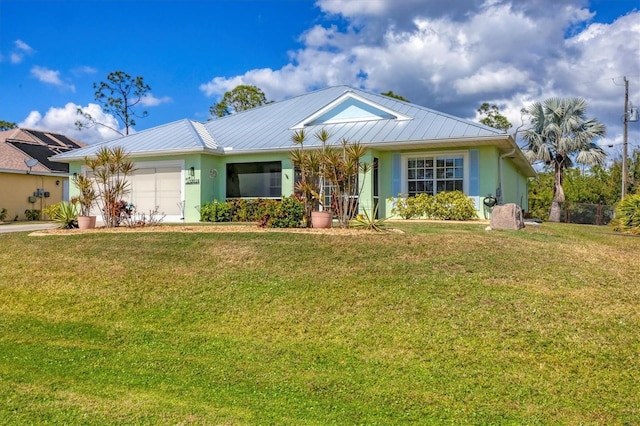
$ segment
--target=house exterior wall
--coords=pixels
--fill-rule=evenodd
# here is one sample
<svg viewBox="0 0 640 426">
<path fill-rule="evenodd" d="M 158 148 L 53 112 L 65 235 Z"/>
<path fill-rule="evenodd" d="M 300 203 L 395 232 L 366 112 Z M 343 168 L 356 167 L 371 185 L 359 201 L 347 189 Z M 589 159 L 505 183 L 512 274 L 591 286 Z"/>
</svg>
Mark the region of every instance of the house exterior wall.
<svg viewBox="0 0 640 426">
<path fill-rule="evenodd" d="M 528 179 L 520 174 L 511 160 L 510 159 L 503 160 L 504 190 L 503 203 L 514 203 L 520 206 L 525 212 L 528 208 Z"/>
<path fill-rule="evenodd" d="M 63 200 L 64 188 L 67 184 L 68 178 L 64 175 L 60 176 L 33 172 L 29 175 L 24 172 L 0 172 L 0 209 L 5 208 L 7 209 L 6 221 L 13 221 L 16 217 L 20 220 L 26 220 L 25 210 L 30 209 L 37 209 L 42 211 L 45 207 L 59 202 Z M 33 195 L 39 187 L 45 192 L 49 192 L 49 197 L 36 197 L 35 203 L 30 203 L 28 197 Z M 50 218 L 42 217 L 45 220 Z"/>
<path fill-rule="evenodd" d="M 500 151 L 492 146 L 458 147 L 450 150 L 442 149 L 420 149 L 396 151 L 368 150 L 362 161 L 373 164 L 374 158 L 378 158 L 378 217 L 390 217 L 394 198 L 403 192 L 403 181 L 406 177 L 404 163 L 408 157 L 416 155 L 445 155 L 453 153 L 463 156 L 465 164 L 465 191 L 475 204 L 480 218 L 489 218 L 492 210 L 484 206 L 483 199 L 488 195 L 495 195 L 500 183 L 499 169 Z M 237 163 L 272 162 L 281 162 L 281 196 L 287 196 L 294 193 L 294 168 L 287 151 L 261 154 L 235 154 L 229 153 L 224 155 L 196 154 L 141 158 L 131 158 L 138 167 L 160 162 L 180 162 L 182 169 L 182 188 L 184 212 L 183 221 L 188 222 L 199 222 L 199 206 L 215 200 L 221 201 L 227 199 L 227 165 Z M 503 192 L 504 202 L 512 202 L 527 206 L 527 180 L 509 159 L 503 159 L 504 188 Z M 367 175 L 360 174 L 359 184 L 361 188 L 360 209 L 366 209 L 370 215 L 374 209 L 374 174 L 372 169 Z M 81 173 L 81 163 L 70 163 L 70 173 Z M 70 188 L 71 196 L 77 194 L 77 188 Z M 190 171 L 192 166 L 194 170 L 193 177 Z M 167 218 L 167 222 L 178 220 Z"/>
<path fill-rule="evenodd" d="M 491 209 L 486 208 L 482 202 L 487 195 L 495 196 L 499 183 L 499 167 L 500 151 L 492 146 L 482 146 L 478 147 L 461 147 L 450 150 L 436 149 L 427 149 L 407 150 L 395 152 L 373 152 L 380 160 L 379 176 L 380 180 L 380 217 L 390 217 L 393 206 L 393 200 L 400 194 L 406 195 L 403 191 L 403 185 L 405 161 L 408 156 L 420 154 L 437 156 L 452 153 L 463 156 L 465 163 L 465 192 L 474 202 L 479 217 L 484 219 L 490 217 Z M 522 176 L 511 163 L 509 179 L 520 182 L 526 182 L 526 177 Z M 516 199 L 516 194 L 510 195 L 516 188 L 505 188 L 510 197 Z M 522 184 L 518 187 L 522 190 Z"/>
</svg>

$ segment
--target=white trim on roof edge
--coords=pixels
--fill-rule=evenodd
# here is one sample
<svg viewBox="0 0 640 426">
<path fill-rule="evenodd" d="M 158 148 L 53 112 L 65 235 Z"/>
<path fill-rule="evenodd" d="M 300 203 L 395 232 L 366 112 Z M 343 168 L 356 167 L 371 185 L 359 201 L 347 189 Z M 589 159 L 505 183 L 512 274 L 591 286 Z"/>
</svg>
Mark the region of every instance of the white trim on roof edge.
<svg viewBox="0 0 640 426">
<path fill-rule="evenodd" d="M 394 116 L 396 121 L 403 121 L 412 120 L 413 118 L 393 110 L 363 97 L 355 93 L 349 89 L 337 98 L 300 122 L 289 128 L 289 130 L 298 130 L 302 129 L 346 100 L 351 99 L 361 102 L 371 107 L 379 110 L 387 114 Z M 377 120 L 374 118 L 356 119 L 339 121 L 342 123 L 365 121 L 372 121 Z M 326 123 L 329 124 L 336 124 L 336 122 Z"/>
</svg>

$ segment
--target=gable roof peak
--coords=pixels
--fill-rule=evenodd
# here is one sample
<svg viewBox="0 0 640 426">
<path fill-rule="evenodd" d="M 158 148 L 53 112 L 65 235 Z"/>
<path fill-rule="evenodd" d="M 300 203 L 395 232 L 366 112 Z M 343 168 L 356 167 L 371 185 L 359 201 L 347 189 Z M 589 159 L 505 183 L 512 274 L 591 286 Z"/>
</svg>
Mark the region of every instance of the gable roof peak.
<svg viewBox="0 0 640 426">
<path fill-rule="evenodd" d="M 291 130 L 301 129 L 308 126 L 328 124 L 351 123 L 384 120 L 405 121 L 413 118 L 363 96 L 359 95 L 356 90 L 347 86 L 345 90 L 333 100 L 324 106 L 291 127 Z"/>
</svg>

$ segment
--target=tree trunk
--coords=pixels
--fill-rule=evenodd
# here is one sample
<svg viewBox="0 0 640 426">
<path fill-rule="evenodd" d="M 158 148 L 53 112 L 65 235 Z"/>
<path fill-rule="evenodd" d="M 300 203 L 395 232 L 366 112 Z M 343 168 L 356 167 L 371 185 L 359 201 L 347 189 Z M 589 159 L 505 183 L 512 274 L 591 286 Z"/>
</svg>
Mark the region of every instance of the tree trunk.
<svg viewBox="0 0 640 426">
<path fill-rule="evenodd" d="M 565 197 L 562 185 L 562 166 L 556 162 L 555 166 L 554 177 L 554 195 L 548 220 L 550 222 L 560 222 L 561 214 L 562 203 L 565 201 Z"/>
<path fill-rule="evenodd" d="M 561 203 L 554 200 L 552 203 L 550 213 L 548 220 L 550 222 L 560 222 L 561 213 L 561 209 L 562 207 Z"/>
</svg>

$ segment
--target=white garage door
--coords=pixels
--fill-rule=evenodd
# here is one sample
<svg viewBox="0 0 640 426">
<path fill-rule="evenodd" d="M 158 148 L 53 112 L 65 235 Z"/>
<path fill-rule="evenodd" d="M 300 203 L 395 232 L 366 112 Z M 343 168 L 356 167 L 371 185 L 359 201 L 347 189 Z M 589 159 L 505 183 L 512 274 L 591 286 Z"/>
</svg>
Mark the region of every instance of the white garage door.
<svg viewBox="0 0 640 426">
<path fill-rule="evenodd" d="M 138 212 L 147 214 L 152 211 L 157 207 L 159 214 L 164 214 L 168 216 L 181 215 L 180 204 L 182 199 L 181 192 L 182 187 L 181 180 L 181 167 L 138 167 L 129 180 L 131 187 L 130 200 L 135 206 Z"/>
</svg>

